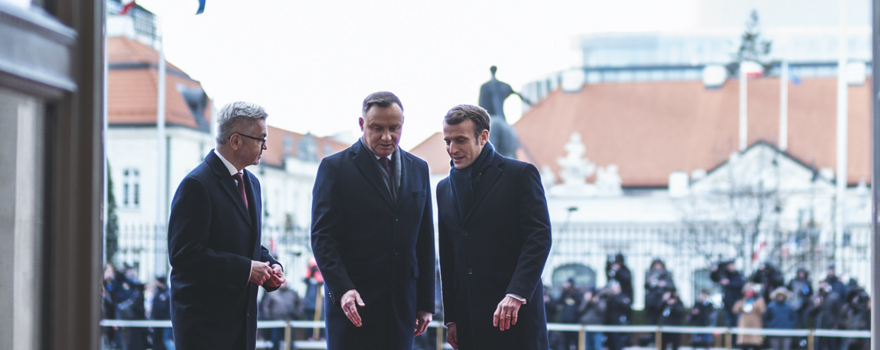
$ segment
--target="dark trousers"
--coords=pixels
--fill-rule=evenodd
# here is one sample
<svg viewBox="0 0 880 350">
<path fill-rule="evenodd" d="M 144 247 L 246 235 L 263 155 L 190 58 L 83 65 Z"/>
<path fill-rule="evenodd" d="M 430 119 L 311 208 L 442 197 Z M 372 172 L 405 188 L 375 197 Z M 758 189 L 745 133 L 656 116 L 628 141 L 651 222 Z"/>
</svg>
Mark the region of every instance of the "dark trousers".
<svg viewBox="0 0 880 350">
<path fill-rule="evenodd" d="M 818 341 L 817 343 L 818 345 L 816 349 L 819 350 L 840 350 L 840 338 L 834 337 L 817 337 Z"/>
<path fill-rule="evenodd" d="M 675 333 L 662 333 L 661 338 L 662 344 L 661 349 L 666 349 L 667 344 L 671 344 L 672 350 L 678 350 L 680 344 L 681 338 L 681 334 Z"/>
<path fill-rule="evenodd" d="M 628 335 L 628 333 L 606 333 L 607 339 L 607 343 L 609 350 L 622 350 L 626 344 L 626 338 Z"/>
<path fill-rule="evenodd" d="M 738 321 L 739 315 L 733 312 L 732 311 L 732 305 L 729 309 L 725 307 L 725 312 L 727 327 L 734 328 L 738 327 Z M 733 344 L 737 344 L 737 334 L 733 334 L 731 339 Z"/>
</svg>

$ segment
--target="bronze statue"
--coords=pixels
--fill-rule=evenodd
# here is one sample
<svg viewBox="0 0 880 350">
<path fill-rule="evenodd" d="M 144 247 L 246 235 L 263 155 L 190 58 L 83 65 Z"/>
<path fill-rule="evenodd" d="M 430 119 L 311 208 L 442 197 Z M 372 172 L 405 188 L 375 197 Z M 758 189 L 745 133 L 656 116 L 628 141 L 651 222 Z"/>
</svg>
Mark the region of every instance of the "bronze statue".
<svg viewBox="0 0 880 350">
<path fill-rule="evenodd" d="M 507 123 L 503 108 L 504 101 L 512 94 L 517 95 L 526 104 L 531 105 L 530 101 L 512 89 L 510 85 L 496 79 L 495 74 L 497 70 L 497 66 L 492 66 L 490 69 L 492 76 L 490 80 L 482 85 L 480 89 L 479 103 L 480 107 L 485 108 L 491 117 L 490 134 L 490 141 L 495 147 L 497 152 L 509 158 L 516 158 L 516 151 L 519 146 L 519 141 L 516 134 L 516 130 L 512 126 Z"/>
</svg>

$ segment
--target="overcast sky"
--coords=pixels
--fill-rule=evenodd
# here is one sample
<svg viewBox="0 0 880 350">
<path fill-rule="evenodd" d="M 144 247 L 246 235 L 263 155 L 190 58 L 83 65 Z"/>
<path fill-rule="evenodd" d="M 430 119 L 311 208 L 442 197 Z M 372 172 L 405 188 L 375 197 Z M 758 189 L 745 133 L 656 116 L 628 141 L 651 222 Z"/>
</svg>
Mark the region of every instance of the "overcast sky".
<svg viewBox="0 0 880 350">
<path fill-rule="evenodd" d="M 580 65 L 581 56 L 574 43 L 578 34 L 593 32 L 696 30 L 700 28 L 742 26 L 751 8 L 757 8 L 765 21 L 787 25 L 835 25 L 837 2 L 822 0 L 775 0 L 772 8 L 760 1 L 657 0 L 577 1 L 448 0 L 442 1 L 357 1 L 207 0 L 205 14 L 194 16 L 198 1 L 136 0 L 139 4 L 161 17 L 167 59 L 200 81 L 217 106 L 236 100 L 249 100 L 265 106 L 270 116 L 268 124 L 301 133 L 309 132 L 321 136 L 342 132 L 359 133 L 357 120 L 363 98 L 373 91 L 390 90 L 402 99 L 406 117 L 400 146 L 410 149 L 441 128 L 442 117 L 449 108 L 460 103 L 476 104 L 480 85 L 490 78 L 489 66 L 498 65 L 498 78 L 519 90 L 523 85 L 554 72 Z M 868 0 L 849 0 L 852 22 L 867 22 Z M 516 120 L 521 113 L 518 99 L 512 96 L 504 107 L 509 119 Z"/>
</svg>

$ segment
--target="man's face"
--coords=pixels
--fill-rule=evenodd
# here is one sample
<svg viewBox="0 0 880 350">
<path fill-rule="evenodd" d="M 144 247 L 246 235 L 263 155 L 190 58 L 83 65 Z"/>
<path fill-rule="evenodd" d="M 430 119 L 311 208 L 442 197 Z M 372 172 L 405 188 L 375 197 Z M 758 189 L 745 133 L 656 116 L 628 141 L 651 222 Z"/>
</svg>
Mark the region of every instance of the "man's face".
<svg viewBox="0 0 880 350">
<path fill-rule="evenodd" d="M 475 126 L 473 120 L 467 119 L 460 123 L 455 125 L 444 124 L 443 130 L 447 153 L 451 157 L 454 167 L 459 170 L 464 169 L 473 164 L 480 154 L 489 137 L 489 130 L 483 130 L 477 139 L 474 134 Z"/>
<path fill-rule="evenodd" d="M 241 164 L 254 165 L 258 165 L 260 161 L 262 152 L 268 148 L 261 140 L 266 138 L 268 134 L 265 119 L 257 119 L 250 128 L 244 128 L 241 132 L 241 143 L 236 153 L 237 158 L 239 159 Z M 260 140 L 253 139 L 249 137 L 260 139 Z"/>
<path fill-rule="evenodd" d="M 729 263 L 727 266 L 727 271 L 731 272 L 731 273 L 736 271 L 736 268 L 734 264 L 733 263 Z"/>
<path fill-rule="evenodd" d="M 364 117 L 359 120 L 360 127 L 363 132 L 363 138 L 366 145 L 376 156 L 383 157 L 389 156 L 398 146 L 404 120 L 403 113 L 399 105 L 393 103 L 387 107 L 381 107 L 377 105 L 371 106 Z"/>
</svg>

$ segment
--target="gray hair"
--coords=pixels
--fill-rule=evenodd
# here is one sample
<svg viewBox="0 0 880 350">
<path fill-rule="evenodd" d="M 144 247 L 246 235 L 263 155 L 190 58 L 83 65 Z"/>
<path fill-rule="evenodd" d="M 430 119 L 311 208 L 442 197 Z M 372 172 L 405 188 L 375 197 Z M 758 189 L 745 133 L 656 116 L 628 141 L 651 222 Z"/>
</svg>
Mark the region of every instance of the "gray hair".
<svg viewBox="0 0 880 350">
<path fill-rule="evenodd" d="M 266 119 L 268 116 L 263 107 L 253 103 L 239 101 L 226 104 L 221 109 L 217 116 L 218 132 L 216 141 L 219 146 L 227 143 L 232 134 L 242 132 L 245 127 L 250 126 L 257 120 Z"/>
<path fill-rule="evenodd" d="M 448 111 L 444 118 L 444 123 L 448 125 L 456 125 L 468 120 L 472 120 L 474 124 L 474 134 L 476 139 L 479 140 L 479 136 L 483 130 L 490 130 L 491 118 L 486 110 L 479 106 L 465 104 L 461 104 L 454 107 Z"/>
<path fill-rule="evenodd" d="M 392 103 L 396 103 L 400 108 L 403 112 L 403 107 L 401 102 L 399 98 L 394 94 L 390 92 L 386 91 L 381 91 L 379 92 L 375 92 L 369 95 L 364 99 L 362 107 L 362 116 L 365 117 L 367 112 L 373 105 L 377 105 L 383 108 L 389 107 Z"/>
</svg>

